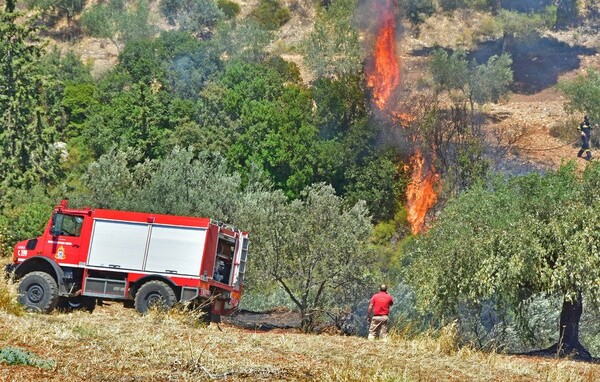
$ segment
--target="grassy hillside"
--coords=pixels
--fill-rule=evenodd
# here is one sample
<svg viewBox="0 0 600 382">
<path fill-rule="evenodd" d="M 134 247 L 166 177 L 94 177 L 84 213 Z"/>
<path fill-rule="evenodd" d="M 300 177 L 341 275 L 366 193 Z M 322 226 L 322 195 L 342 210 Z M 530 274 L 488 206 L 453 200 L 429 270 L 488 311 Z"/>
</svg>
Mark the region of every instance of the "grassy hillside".
<svg viewBox="0 0 600 382">
<path fill-rule="evenodd" d="M 92 314 L 82 312 L 42 314 L 24 313 L 12 304 L 16 295 L 14 285 L 7 285 L 3 280 L 0 292 L 0 381 L 168 381 L 246 380 L 333 381 L 595 381 L 600 378 L 600 365 L 570 361 L 484 353 L 465 348 L 457 350 L 452 327 L 435 336 L 425 335 L 410 340 L 395 332 L 388 342 L 368 341 L 364 338 L 327 335 L 307 335 L 292 331 L 259 332 L 240 329 L 229 325 L 201 327 L 193 314 L 174 311 L 167 313 L 154 312 L 144 317 L 118 303 L 98 307 Z"/>
</svg>

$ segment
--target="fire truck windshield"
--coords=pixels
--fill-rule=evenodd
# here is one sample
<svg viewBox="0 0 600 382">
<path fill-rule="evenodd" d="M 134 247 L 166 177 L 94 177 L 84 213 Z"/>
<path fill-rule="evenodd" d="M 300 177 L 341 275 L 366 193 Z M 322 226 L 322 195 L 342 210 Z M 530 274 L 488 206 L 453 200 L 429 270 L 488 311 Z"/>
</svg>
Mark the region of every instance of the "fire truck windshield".
<svg viewBox="0 0 600 382">
<path fill-rule="evenodd" d="M 53 236 L 73 236 L 78 237 L 81 233 L 81 229 L 83 222 L 83 217 L 75 215 L 71 215 L 59 213 L 56 213 L 53 217 L 53 225 L 50 231 Z"/>
</svg>

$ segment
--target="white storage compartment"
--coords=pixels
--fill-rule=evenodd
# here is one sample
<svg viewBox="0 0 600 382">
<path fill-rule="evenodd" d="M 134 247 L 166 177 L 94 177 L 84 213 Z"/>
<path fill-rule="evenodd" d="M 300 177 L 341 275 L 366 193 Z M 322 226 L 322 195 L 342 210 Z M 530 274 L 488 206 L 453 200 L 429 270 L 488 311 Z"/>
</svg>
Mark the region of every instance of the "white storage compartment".
<svg viewBox="0 0 600 382">
<path fill-rule="evenodd" d="M 206 229 L 201 228 L 158 225 L 153 225 L 151 229 L 150 242 L 148 249 L 147 258 L 144 270 L 152 272 L 169 273 L 181 275 L 186 275 L 199 276 L 200 272 L 202 259 L 206 238 Z"/>
<path fill-rule="evenodd" d="M 96 219 L 94 223 L 88 259 L 88 265 L 111 268 L 141 270 L 143 266 L 144 258 L 149 231 L 149 225 L 145 223 L 136 223 Z"/>
</svg>

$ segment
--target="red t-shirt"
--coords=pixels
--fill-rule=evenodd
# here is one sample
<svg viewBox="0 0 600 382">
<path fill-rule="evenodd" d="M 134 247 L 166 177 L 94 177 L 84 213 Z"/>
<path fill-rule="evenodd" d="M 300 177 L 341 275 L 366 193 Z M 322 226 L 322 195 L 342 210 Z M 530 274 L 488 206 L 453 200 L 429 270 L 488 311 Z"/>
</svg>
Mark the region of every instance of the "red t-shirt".
<svg viewBox="0 0 600 382">
<path fill-rule="evenodd" d="M 373 316 L 389 315 L 390 306 L 393 305 L 393 300 L 392 296 L 387 293 L 382 291 L 374 295 L 373 296 L 370 301 L 370 304 L 373 305 Z"/>
</svg>

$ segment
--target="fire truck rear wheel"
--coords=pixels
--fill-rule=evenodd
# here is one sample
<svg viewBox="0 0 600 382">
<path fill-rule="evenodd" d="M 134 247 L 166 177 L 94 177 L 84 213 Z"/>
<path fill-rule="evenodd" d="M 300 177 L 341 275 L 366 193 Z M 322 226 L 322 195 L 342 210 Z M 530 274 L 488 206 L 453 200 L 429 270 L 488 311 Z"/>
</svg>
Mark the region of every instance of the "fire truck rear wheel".
<svg viewBox="0 0 600 382">
<path fill-rule="evenodd" d="M 135 307 L 138 312 L 144 314 L 153 308 L 164 310 L 170 309 L 177 301 L 177 300 L 174 290 L 167 284 L 161 281 L 153 280 L 142 285 L 135 295 Z"/>
<path fill-rule="evenodd" d="M 26 274 L 20 281 L 18 289 L 19 295 L 19 301 L 27 310 L 48 313 L 55 309 L 57 305 L 59 297 L 58 292 L 58 287 L 56 282 L 52 276 L 45 272 L 36 271 Z"/>
</svg>

